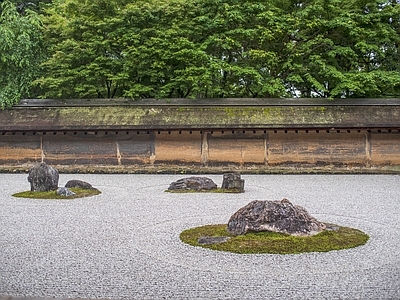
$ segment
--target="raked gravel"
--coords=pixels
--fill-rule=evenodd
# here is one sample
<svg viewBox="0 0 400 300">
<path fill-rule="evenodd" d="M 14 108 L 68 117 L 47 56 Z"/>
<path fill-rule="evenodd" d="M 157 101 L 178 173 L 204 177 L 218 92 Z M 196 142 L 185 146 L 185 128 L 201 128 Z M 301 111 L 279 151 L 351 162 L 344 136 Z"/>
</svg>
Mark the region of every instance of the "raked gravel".
<svg viewBox="0 0 400 300">
<path fill-rule="evenodd" d="M 118 175 L 60 174 L 60 186 L 72 179 L 85 180 L 102 191 L 102 195 L 70 200 L 43 200 L 15 198 L 11 194 L 30 189 L 26 174 L 0 174 L 1 189 L 0 194 L 0 296 L 62 298 L 138 299 L 400 299 L 400 176 L 392 175 L 244 175 L 246 192 L 242 194 L 176 194 L 164 192 L 171 182 L 189 176 L 185 175 Z M 285 198 L 306 208 L 308 212 L 319 220 L 360 229 L 371 236 L 366 245 L 348 250 L 292 255 L 244 255 L 213 251 L 184 244 L 179 240 L 179 234 L 184 229 L 201 225 L 226 223 L 234 212 L 252 200 L 280 200 Z M 207 175 L 220 186 L 222 182 L 222 175 Z"/>
</svg>

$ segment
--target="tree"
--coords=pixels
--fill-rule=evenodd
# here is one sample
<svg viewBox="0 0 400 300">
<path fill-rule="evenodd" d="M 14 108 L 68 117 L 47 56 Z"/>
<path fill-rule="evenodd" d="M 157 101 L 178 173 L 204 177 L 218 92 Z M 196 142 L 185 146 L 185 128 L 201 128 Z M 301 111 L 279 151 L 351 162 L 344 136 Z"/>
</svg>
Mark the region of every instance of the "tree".
<svg viewBox="0 0 400 300">
<path fill-rule="evenodd" d="M 399 5 L 389 5 L 380 1 L 361 0 L 348 2 L 339 0 L 328 1 L 318 0 L 303 4 L 300 10 L 296 10 L 293 14 L 304 26 L 296 25 L 297 30 L 293 36 L 294 49 L 291 62 L 290 73 L 286 82 L 303 97 L 374 97 L 391 96 L 399 92 L 400 84 L 400 67 L 398 58 L 398 47 L 400 39 L 399 31 L 395 30 L 394 21 L 399 18 L 400 9 Z"/>
<path fill-rule="evenodd" d="M 133 98 L 182 97 L 192 98 L 247 97 L 377 97 L 398 95 L 400 88 L 399 62 L 400 28 L 400 6 L 396 1 L 362 0 L 347 1 L 341 0 L 254 0 L 250 1 L 228 0 L 140 0 L 136 1 L 74 0 L 57 0 L 46 13 L 46 39 L 50 46 L 51 57 L 44 65 L 46 73 L 39 81 L 46 90 L 45 97 L 69 98 L 98 97 L 129 97 Z"/>
<path fill-rule="evenodd" d="M 47 30 L 45 37 L 49 44 L 49 50 L 52 55 L 45 63 L 46 74 L 36 82 L 46 87 L 45 97 L 67 98 L 104 97 L 110 98 L 122 95 L 120 71 L 125 59 L 121 53 L 122 47 L 118 42 L 119 31 L 122 26 L 120 17 L 118 18 L 120 7 L 124 1 L 109 1 L 103 0 L 87 1 L 68 0 L 64 1 L 56 1 L 54 5 L 45 11 L 48 15 L 44 18 Z"/>
<path fill-rule="evenodd" d="M 44 57 L 41 36 L 41 24 L 38 16 L 35 12 L 28 10 L 22 15 L 18 12 L 14 4 L 7 0 L 1 3 L 0 28 L 0 108 L 9 107 L 16 103 L 23 97 L 28 97 L 34 80 L 40 74 L 40 64 Z"/>
</svg>

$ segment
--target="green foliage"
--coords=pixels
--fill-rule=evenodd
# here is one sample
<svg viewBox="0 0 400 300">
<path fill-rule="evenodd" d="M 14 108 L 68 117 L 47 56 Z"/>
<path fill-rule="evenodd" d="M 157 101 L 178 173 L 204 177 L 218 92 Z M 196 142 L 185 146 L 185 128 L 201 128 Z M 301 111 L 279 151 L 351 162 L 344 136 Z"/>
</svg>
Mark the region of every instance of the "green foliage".
<svg viewBox="0 0 400 300">
<path fill-rule="evenodd" d="M 23 97 L 28 97 L 32 87 L 32 82 L 38 75 L 40 71 L 40 64 L 44 56 L 42 51 L 43 47 L 41 43 L 41 23 L 37 14 L 27 9 L 23 15 L 18 12 L 14 4 L 9 1 L 4 1 L 0 7 L 0 104 L 0 109 L 11 106 L 19 101 Z"/>
<path fill-rule="evenodd" d="M 348 249 L 363 245 L 368 241 L 369 237 L 360 230 L 338 226 L 340 230 L 334 231 L 330 231 L 326 230 L 316 235 L 308 237 L 292 236 L 279 233 L 269 232 L 248 233 L 244 235 L 234 236 L 230 235 L 226 230 L 227 224 L 220 224 L 218 225 L 208 225 L 184 230 L 180 235 L 180 239 L 184 242 L 193 246 L 199 246 L 215 250 L 244 254 L 266 253 L 277 254 L 295 254 L 307 252 L 326 252 L 334 250 Z M 220 244 L 208 245 L 198 244 L 198 239 L 203 236 L 216 236 L 231 237 L 228 241 Z"/>
<path fill-rule="evenodd" d="M 297 18 L 305 23 L 295 34 L 293 39 L 296 43 L 296 50 L 302 55 L 297 55 L 291 68 L 289 84 L 301 92 L 301 96 L 308 97 L 316 96 L 321 97 L 378 97 L 399 94 L 400 82 L 400 68 L 399 61 L 394 62 L 392 56 L 398 56 L 399 37 L 399 17 L 400 9 L 399 5 L 383 5 L 383 1 L 356 1 L 348 2 L 337 0 L 327 1 L 319 0 L 307 5 L 296 13 Z"/>
<path fill-rule="evenodd" d="M 119 42 L 119 32 L 122 27 L 122 20 L 118 17 L 121 1 L 107 1 L 103 0 L 87 1 L 65 0 L 67 1 L 57 1 L 45 11 L 48 15 L 44 18 L 47 30 L 46 36 L 52 56 L 44 64 L 47 76 L 41 78 L 37 82 L 47 87 L 45 97 L 67 98 L 104 97 L 111 98 L 118 95 L 121 80 L 120 73 L 124 58 L 121 52 L 122 46 Z"/>
<path fill-rule="evenodd" d="M 51 3 L 52 0 L 27 0 L 29 1 L 23 0 L 9 0 L 10 2 L 14 4 L 17 9 L 18 12 L 22 14 L 24 14 L 28 9 L 36 12 L 40 12 L 43 5 L 45 5 Z M 0 0 L 0 3 L 4 1 L 2 0 Z"/>
<path fill-rule="evenodd" d="M 240 1 L 236 0 L 140 0 L 136 1 L 98 0 L 56 0 L 49 6 L 43 19 L 46 25 L 46 38 L 51 56 L 44 65 L 47 73 L 38 81 L 45 90 L 44 97 L 67 98 L 115 97 L 156 98 L 283 97 L 390 97 L 400 95 L 399 49 L 400 43 L 400 5 L 395 1 L 367 0 L 317 0 L 313 1 L 269 0 Z"/>
</svg>

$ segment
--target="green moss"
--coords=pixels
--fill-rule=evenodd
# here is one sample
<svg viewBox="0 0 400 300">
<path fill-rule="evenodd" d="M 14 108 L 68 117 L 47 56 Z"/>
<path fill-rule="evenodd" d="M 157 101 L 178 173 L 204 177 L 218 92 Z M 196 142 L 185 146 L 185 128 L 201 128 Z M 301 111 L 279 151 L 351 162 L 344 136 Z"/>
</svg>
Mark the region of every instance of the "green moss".
<svg viewBox="0 0 400 300">
<path fill-rule="evenodd" d="M 326 111 L 326 107 L 322 106 L 317 106 L 319 107 L 313 107 L 309 109 L 312 111 L 320 112 L 324 113 Z"/>
<path fill-rule="evenodd" d="M 205 190 L 195 190 L 191 189 L 185 190 L 165 190 L 165 192 L 174 193 L 241 193 L 245 192 L 243 190 L 235 189 L 229 189 L 215 188 L 217 189 Z"/>
<path fill-rule="evenodd" d="M 226 230 L 227 224 L 220 224 L 218 225 L 209 225 L 188 229 L 184 231 L 180 234 L 180 238 L 183 242 L 193 246 L 198 246 L 215 250 L 244 254 L 268 253 L 273 254 L 296 254 L 308 252 L 325 252 L 352 248 L 363 245 L 368 241 L 369 236 L 361 231 L 356 229 L 338 226 L 340 230 L 334 231 L 326 230 L 316 235 L 307 237 L 292 236 L 273 232 L 267 232 L 249 233 L 244 235 L 234 236 L 229 234 Z M 219 244 L 209 245 L 202 245 L 198 244 L 198 239 L 203 236 L 225 236 L 230 238 L 227 242 Z"/>
<path fill-rule="evenodd" d="M 224 108 L 225 115 L 229 117 L 236 117 L 238 112 L 238 109 L 236 108 Z"/>
<path fill-rule="evenodd" d="M 150 108 L 144 108 L 136 107 L 127 109 L 125 106 L 108 106 L 106 107 L 99 107 L 95 108 L 91 107 L 76 107 L 59 109 L 59 122 L 62 124 L 71 124 L 71 122 L 76 125 L 90 125 L 94 126 L 99 125 L 113 125 L 117 124 L 121 125 L 134 124 L 141 124 L 143 119 L 149 116 L 157 115 L 162 110 L 158 110 Z"/>
<path fill-rule="evenodd" d="M 340 124 L 346 113 L 355 115 L 357 121 L 360 117 L 360 112 L 346 111 L 343 107 L 321 106 L 239 106 L 219 107 L 163 106 L 109 106 L 87 106 L 59 107 L 29 110 L 12 110 L 8 113 L 2 112 L 2 118 L 0 118 L 0 124 L 4 126 L 13 123 L 23 126 L 37 127 L 37 120 L 42 120 L 42 124 L 51 124 L 60 128 L 69 129 L 83 126 L 97 128 L 117 128 L 133 126 L 148 127 L 168 126 L 172 125 L 179 126 L 183 125 L 193 127 L 233 126 L 237 127 L 254 125 L 258 126 L 271 125 L 285 126 L 307 124 Z M 27 114 L 35 116 L 27 118 Z M 363 110 L 363 115 L 368 115 Z"/>
<path fill-rule="evenodd" d="M 35 191 L 26 191 L 17 193 L 12 195 L 12 196 L 20 198 L 24 198 L 45 199 L 70 199 L 86 197 L 101 194 L 100 190 L 94 189 L 93 189 L 70 188 L 71 191 L 75 193 L 76 194 L 68 197 L 62 196 L 57 194 L 56 191 L 41 192 Z"/>
</svg>

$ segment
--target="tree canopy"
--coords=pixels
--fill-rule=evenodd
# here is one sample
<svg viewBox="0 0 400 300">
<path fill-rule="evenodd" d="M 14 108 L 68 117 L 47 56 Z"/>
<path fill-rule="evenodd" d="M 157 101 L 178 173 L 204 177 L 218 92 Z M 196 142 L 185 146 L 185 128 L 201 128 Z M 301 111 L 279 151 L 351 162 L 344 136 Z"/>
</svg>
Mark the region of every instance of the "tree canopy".
<svg viewBox="0 0 400 300">
<path fill-rule="evenodd" d="M 23 97 L 29 97 L 31 92 L 34 91 L 33 81 L 40 75 L 40 65 L 44 58 L 44 47 L 42 43 L 41 21 L 36 13 L 28 9 L 21 14 L 13 3 L 9 1 L 5 1 L 0 4 L 0 108 L 8 107 L 17 102 Z"/>
<path fill-rule="evenodd" d="M 44 25 L 43 38 L 49 58 L 42 65 L 44 72 L 35 80 L 42 87 L 36 96 L 56 98 L 87 98 L 106 97 L 156 98 L 287 97 L 391 97 L 400 95 L 400 6 L 398 1 L 364 0 L 244 0 L 140 0 L 134 1 L 120 0 L 55 0 L 43 9 L 41 16 Z"/>
</svg>

